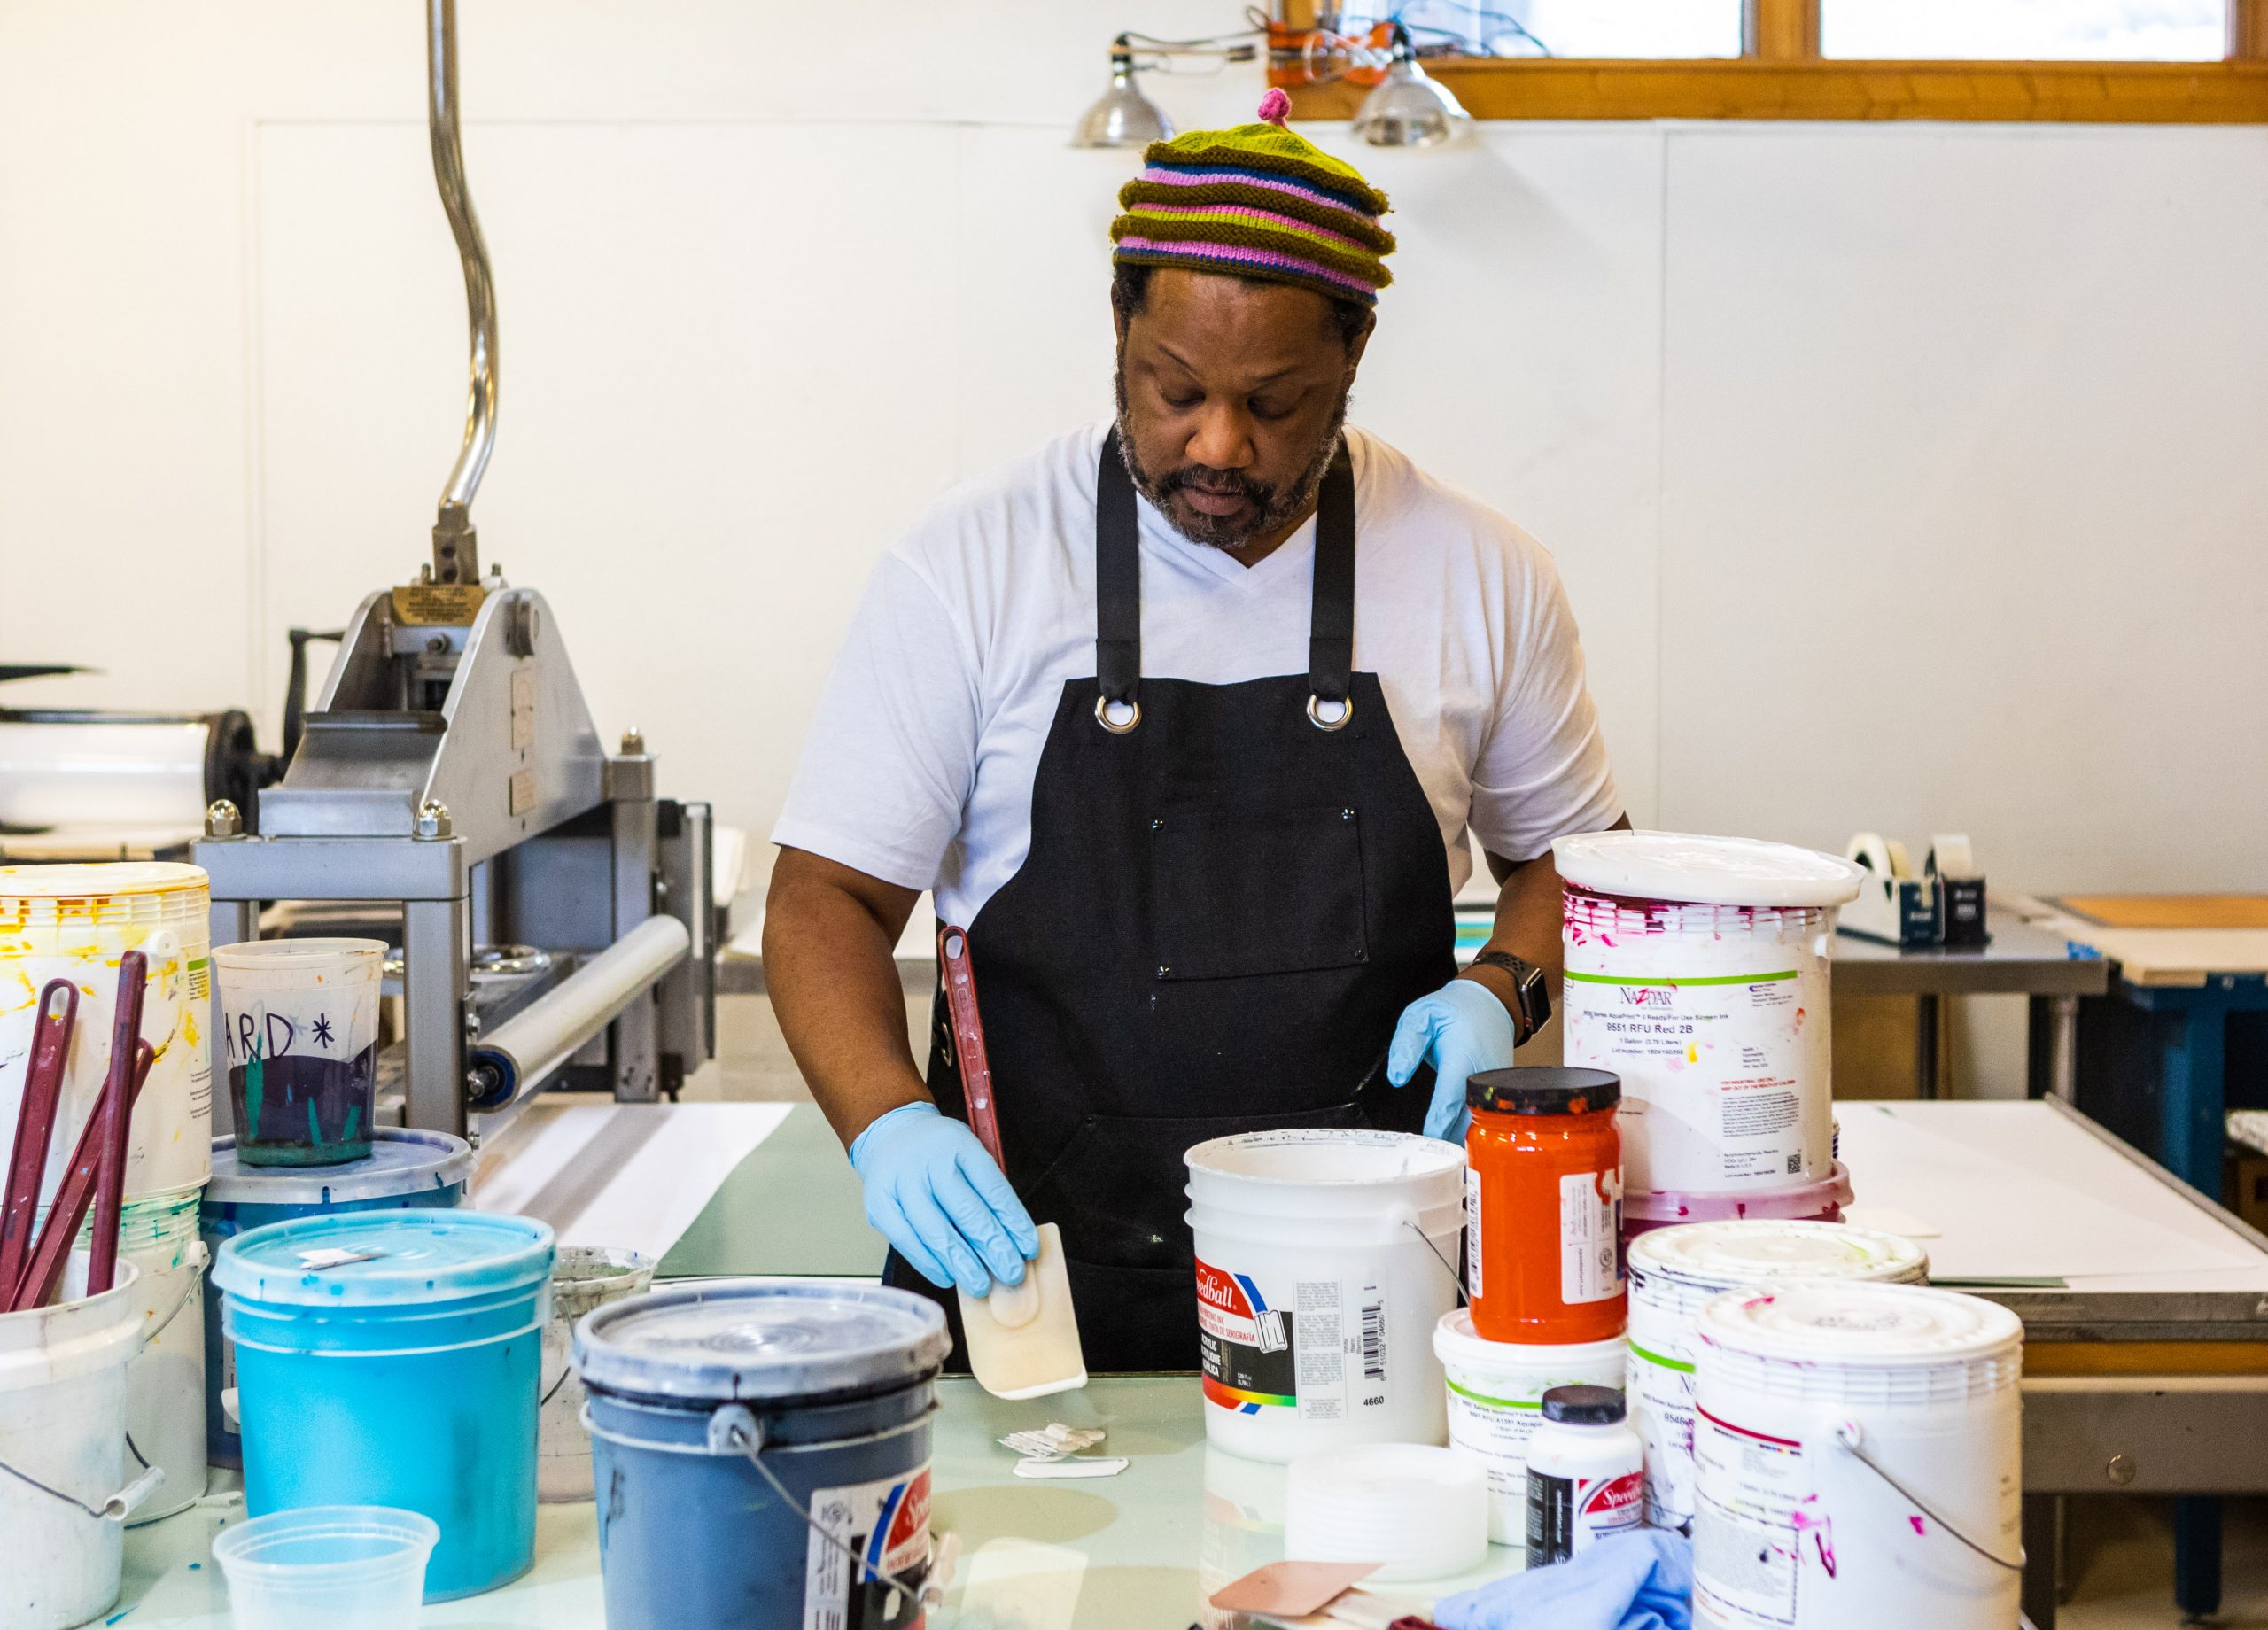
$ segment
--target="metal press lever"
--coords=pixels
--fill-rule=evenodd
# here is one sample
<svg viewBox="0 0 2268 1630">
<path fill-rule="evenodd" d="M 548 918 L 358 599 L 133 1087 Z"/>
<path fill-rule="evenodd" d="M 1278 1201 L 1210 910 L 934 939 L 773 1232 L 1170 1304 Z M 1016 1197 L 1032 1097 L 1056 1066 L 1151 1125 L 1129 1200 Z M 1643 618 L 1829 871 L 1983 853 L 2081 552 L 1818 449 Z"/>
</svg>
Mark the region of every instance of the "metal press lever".
<svg viewBox="0 0 2268 1630">
<path fill-rule="evenodd" d="M 467 294 L 470 342 L 470 383 L 467 422 L 461 448 L 444 488 L 432 535 L 432 576 L 437 583 L 470 585 L 479 580 L 477 532 L 470 519 L 470 508 L 493 446 L 499 382 L 497 321 L 490 260 L 465 179 L 460 130 L 454 0 L 428 0 L 430 137 L 436 182 L 460 253 Z"/>
</svg>

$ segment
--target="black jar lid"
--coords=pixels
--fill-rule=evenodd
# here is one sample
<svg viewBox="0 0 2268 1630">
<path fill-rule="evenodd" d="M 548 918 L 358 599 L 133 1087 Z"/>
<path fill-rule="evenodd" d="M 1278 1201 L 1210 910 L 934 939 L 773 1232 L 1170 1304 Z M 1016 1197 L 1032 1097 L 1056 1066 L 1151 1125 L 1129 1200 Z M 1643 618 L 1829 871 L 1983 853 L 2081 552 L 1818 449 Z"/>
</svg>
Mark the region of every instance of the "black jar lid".
<svg viewBox="0 0 2268 1630">
<path fill-rule="evenodd" d="M 1615 1106 L 1622 1095 L 1619 1076 L 1610 1071 L 1567 1067 L 1513 1067 L 1474 1073 L 1467 1079 L 1466 1098 L 1469 1108 L 1503 1114 L 1536 1115 L 1586 1114 Z"/>
<path fill-rule="evenodd" d="M 1542 1396 L 1542 1413 L 1545 1420 L 1573 1424 L 1612 1424 L 1626 1419 L 1626 1402 L 1624 1391 L 1606 1386 L 1573 1385 L 1550 1388 Z"/>
</svg>

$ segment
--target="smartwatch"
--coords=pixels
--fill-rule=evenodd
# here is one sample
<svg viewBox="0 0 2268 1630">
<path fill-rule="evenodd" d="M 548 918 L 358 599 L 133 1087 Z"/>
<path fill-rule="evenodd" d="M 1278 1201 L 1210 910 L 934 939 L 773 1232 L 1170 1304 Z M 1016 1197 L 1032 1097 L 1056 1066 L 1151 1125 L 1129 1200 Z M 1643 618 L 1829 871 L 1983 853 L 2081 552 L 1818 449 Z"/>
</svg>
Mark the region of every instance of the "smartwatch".
<svg viewBox="0 0 2268 1630">
<path fill-rule="evenodd" d="M 1473 957 L 1472 965 L 1496 968 L 1508 974 L 1513 982 L 1522 1044 L 1532 1038 L 1549 1020 L 1552 1013 L 1544 971 L 1514 954 L 1486 948 Z"/>
</svg>

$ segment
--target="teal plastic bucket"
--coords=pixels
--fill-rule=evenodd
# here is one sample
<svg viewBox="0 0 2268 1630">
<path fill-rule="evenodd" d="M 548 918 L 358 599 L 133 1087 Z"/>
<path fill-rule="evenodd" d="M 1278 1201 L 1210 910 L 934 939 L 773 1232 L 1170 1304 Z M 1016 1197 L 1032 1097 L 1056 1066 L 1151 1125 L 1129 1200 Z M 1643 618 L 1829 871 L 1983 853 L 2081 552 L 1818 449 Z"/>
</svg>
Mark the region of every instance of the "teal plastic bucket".
<svg viewBox="0 0 2268 1630">
<path fill-rule="evenodd" d="M 239 1160 L 232 1136 L 213 1140 L 210 1177 L 199 1207 L 198 1229 L 213 1262 L 228 1239 L 259 1226 L 302 1217 L 372 1210 L 456 1207 L 463 1205 L 475 1161 L 466 1139 L 436 1131 L 383 1128 L 375 1129 L 369 1157 L 328 1168 L 246 1167 Z M 234 1356 L 223 1331 L 220 1298 L 203 1299 L 207 1459 L 212 1465 L 233 1468 L 242 1465 L 238 1438 L 223 1395 L 236 1386 Z"/>
<path fill-rule="evenodd" d="M 366 1212 L 268 1224 L 226 1241 L 213 1275 L 236 1357 L 246 1502 L 252 1516 L 316 1504 L 381 1505 L 422 1512 L 441 1529 L 425 1578 L 428 1603 L 473 1595 L 514 1580 L 532 1564 L 541 1336 L 555 1250 L 550 1228 L 530 1219 L 460 1210 Z"/>
</svg>

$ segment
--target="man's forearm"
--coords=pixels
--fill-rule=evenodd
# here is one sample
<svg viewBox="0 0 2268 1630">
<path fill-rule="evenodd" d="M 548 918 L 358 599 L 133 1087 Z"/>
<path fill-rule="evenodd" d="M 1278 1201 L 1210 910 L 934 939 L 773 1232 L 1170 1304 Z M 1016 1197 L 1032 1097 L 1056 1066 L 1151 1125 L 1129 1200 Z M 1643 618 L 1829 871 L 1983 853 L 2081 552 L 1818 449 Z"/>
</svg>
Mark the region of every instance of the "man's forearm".
<svg viewBox="0 0 2268 1630">
<path fill-rule="evenodd" d="M 1564 980 L 1563 910 L 1561 880 L 1549 850 L 1532 860 L 1510 865 L 1503 873 L 1496 905 L 1495 925 L 1485 949 L 1505 951 L 1544 971 L 1555 1008 L 1558 1005 Z M 1520 1017 L 1512 975 L 1502 969 L 1471 966 L 1463 975 L 1480 982 L 1507 1004 L 1517 1020 Z M 1611 829 L 1626 830 L 1631 824 L 1627 815 L 1619 818 Z"/>
<path fill-rule="evenodd" d="M 918 895 L 875 881 L 803 851 L 788 850 L 779 857 L 767 901 L 763 951 L 765 982 L 782 1034 L 819 1106 L 846 1146 L 878 1115 L 929 1097 L 907 1042 L 905 997 L 894 960 L 895 942 Z"/>
</svg>

